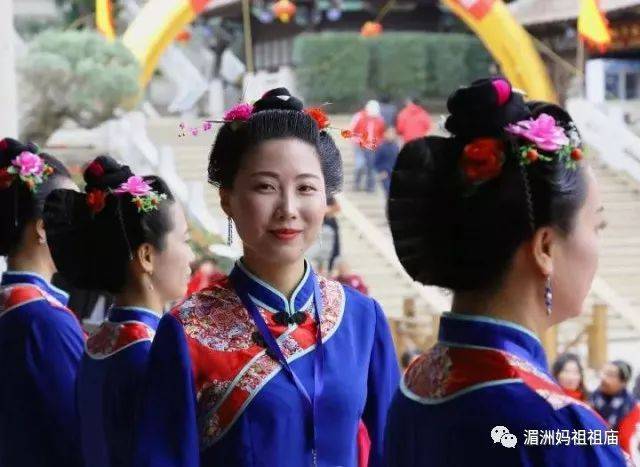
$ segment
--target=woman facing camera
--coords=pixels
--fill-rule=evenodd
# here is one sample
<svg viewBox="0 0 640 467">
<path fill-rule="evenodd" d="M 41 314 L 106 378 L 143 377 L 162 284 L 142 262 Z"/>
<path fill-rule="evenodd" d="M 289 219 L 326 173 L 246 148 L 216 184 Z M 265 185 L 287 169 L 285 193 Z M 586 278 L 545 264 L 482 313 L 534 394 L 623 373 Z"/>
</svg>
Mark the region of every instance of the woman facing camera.
<svg viewBox="0 0 640 467">
<path fill-rule="evenodd" d="M 78 374 L 78 405 L 81 423 L 83 456 L 87 466 L 98 467 L 131 466 L 135 417 L 145 375 L 149 349 L 164 308 L 170 302 L 182 298 L 186 290 L 193 255 L 188 244 L 188 228 L 182 208 L 176 202 L 166 183 L 159 177 L 137 177 L 126 167 L 107 156 L 100 156 L 88 165 L 84 173 L 86 185 L 84 194 L 69 190 L 56 190 L 48 197 L 45 208 L 45 226 L 53 258 L 58 268 L 73 286 L 83 289 L 106 291 L 114 296 L 115 304 L 106 314 L 107 318 L 88 339 Z"/>
<path fill-rule="evenodd" d="M 219 188 L 223 210 L 235 223 L 245 251 L 228 277 L 187 299 L 161 320 L 152 348 L 149 387 L 143 410 L 137 466 L 254 466 L 297 467 L 314 465 L 354 467 L 358 465 L 361 419 L 371 440 L 369 466 L 382 465 L 382 441 L 387 411 L 399 378 L 396 357 L 385 317 L 377 302 L 336 282 L 318 276 L 303 256 L 319 233 L 326 210 L 327 196 L 336 193 L 342 181 L 340 153 L 325 129 L 327 119 L 303 110 L 302 102 L 283 88 L 268 91 L 253 107 L 243 104 L 227 114 L 210 153 L 209 181 Z"/>
<path fill-rule="evenodd" d="M 8 270 L 2 276 L 0 287 L 0 465 L 4 467 L 80 466 L 79 427 L 75 401 L 76 375 L 84 344 L 84 334 L 76 317 L 67 307 L 68 295 L 50 283 L 56 269 L 47 244 L 48 240 L 43 223 L 43 209 L 47 195 L 57 188 L 75 188 L 69 173 L 60 161 L 50 155 L 39 152 L 37 146 L 6 138 L 0 141 L 0 255 L 7 257 Z"/>
<path fill-rule="evenodd" d="M 448 100 L 447 138 L 429 137 L 412 142 L 403 147 L 392 177 L 389 216 L 396 251 L 405 269 L 416 281 L 453 290 L 452 310 L 442 316 L 437 344 L 408 368 L 390 411 L 386 441 L 386 458 L 390 466 L 612 466 L 625 464 L 623 453 L 614 441 L 606 438 L 604 421 L 585 403 L 566 395 L 550 374 L 540 338 L 550 326 L 580 314 L 598 265 L 598 232 L 605 226 L 598 186 L 592 170 L 582 159 L 580 138 L 569 115 L 561 107 L 541 102 L 527 102 L 503 79 L 483 79 L 457 91 Z"/>
</svg>

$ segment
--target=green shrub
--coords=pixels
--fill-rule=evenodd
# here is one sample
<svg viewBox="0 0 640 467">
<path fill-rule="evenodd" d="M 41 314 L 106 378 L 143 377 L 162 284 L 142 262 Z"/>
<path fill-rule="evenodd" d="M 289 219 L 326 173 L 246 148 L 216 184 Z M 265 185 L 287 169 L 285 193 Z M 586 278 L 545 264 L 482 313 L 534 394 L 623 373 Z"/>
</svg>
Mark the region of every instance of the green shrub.
<svg viewBox="0 0 640 467">
<path fill-rule="evenodd" d="M 296 76 L 298 85 L 306 99 L 310 103 L 319 104 L 330 101 L 333 105 L 332 110 L 341 110 L 360 103 L 366 97 L 370 54 L 369 46 L 364 39 L 355 34 L 349 33 L 324 33 L 320 34 L 303 34 L 295 40 L 293 56 L 296 64 Z"/>
<path fill-rule="evenodd" d="M 411 95 L 433 100 L 444 99 L 459 86 L 488 74 L 491 59 L 478 39 L 468 34 L 453 33 L 387 32 L 376 38 L 363 38 L 357 33 L 336 33 L 327 32 L 318 34 L 308 34 L 297 37 L 294 47 L 294 57 L 299 88 L 306 100 L 315 103 L 331 101 L 338 110 L 353 110 L 361 105 L 366 98 L 385 94 L 394 99 L 400 99 Z"/>
<path fill-rule="evenodd" d="M 94 31 L 48 31 L 37 36 L 29 45 L 29 52 L 18 66 L 21 82 L 20 91 L 23 96 L 21 117 L 22 137 L 44 144 L 51 133 L 61 125 L 65 118 L 71 118 L 83 127 L 91 128 L 112 117 L 114 110 L 132 100 L 140 91 L 138 79 L 140 70 L 137 60 L 125 46 L 118 41 L 111 43 Z"/>
</svg>

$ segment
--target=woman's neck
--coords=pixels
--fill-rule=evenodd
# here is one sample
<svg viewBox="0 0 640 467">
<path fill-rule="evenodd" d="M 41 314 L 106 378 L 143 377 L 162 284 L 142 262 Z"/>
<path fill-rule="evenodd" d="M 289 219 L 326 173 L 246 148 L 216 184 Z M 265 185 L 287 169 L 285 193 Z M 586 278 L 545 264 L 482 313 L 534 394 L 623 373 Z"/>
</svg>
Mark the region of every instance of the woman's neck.
<svg viewBox="0 0 640 467">
<path fill-rule="evenodd" d="M 9 270 L 14 271 L 32 272 L 41 276 L 48 282 L 51 282 L 52 277 L 55 272 L 55 269 L 52 261 L 48 261 L 36 252 L 20 252 L 7 258 L 7 266 Z"/>
<path fill-rule="evenodd" d="M 160 315 L 162 315 L 165 305 L 158 295 L 158 294 L 141 285 L 140 285 L 126 287 L 121 293 L 116 294 L 114 297 L 114 306 L 119 307 L 138 307 L 148 309 Z"/>
<path fill-rule="evenodd" d="M 552 323 L 546 315 L 543 308 L 530 294 L 522 293 L 510 293 L 506 291 L 500 291 L 493 294 L 478 292 L 455 293 L 452 306 L 452 312 L 469 315 L 479 315 L 509 321 L 526 328 L 541 338 Z"/>
<path fill-rule="evenodd" d="M 288 264 L 280 264 L 264 262 L 250 255 L 245 254 L 241 260 L 243 265 L 253 274 L 273 287 L 286 297 L 289 298 L 301 280 L 305 272 L 305 263 L 303 257 L 298 261 Z"/>
</svg>

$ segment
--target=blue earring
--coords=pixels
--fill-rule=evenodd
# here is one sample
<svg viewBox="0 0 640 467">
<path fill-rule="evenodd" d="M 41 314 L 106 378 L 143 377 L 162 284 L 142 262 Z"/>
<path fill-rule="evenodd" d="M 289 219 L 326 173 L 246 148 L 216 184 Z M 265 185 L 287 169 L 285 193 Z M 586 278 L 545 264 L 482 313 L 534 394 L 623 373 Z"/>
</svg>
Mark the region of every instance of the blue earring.
<svg viewBox="0 0 640 467">
<path fill-rule="evenodd" d="M 551 276 L 548 276 L 546 281 L 545 292 L 545 300 L 546 310 L 547 316 L 551 316 L 552 312 L 553 296 L 551 282 Z"/>
</svg>

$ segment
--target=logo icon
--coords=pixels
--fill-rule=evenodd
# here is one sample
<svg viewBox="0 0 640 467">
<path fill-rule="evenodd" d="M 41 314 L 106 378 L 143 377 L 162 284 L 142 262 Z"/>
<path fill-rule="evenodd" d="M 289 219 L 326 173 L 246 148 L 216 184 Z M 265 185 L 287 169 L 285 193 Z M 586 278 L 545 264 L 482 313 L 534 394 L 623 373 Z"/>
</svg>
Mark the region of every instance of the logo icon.
<svg viewBox="0 0 640 467">
<path fill-rule="evenodd" d="M 494 443 L 501 443 L 503 447 L 510 448 L 514 448 L 517 444 L 517 437 L 509 432 L 509 429 L 503 426 L 498 425 L 494 427 L 491 431 L 491 437 Z"/>
</svg>

